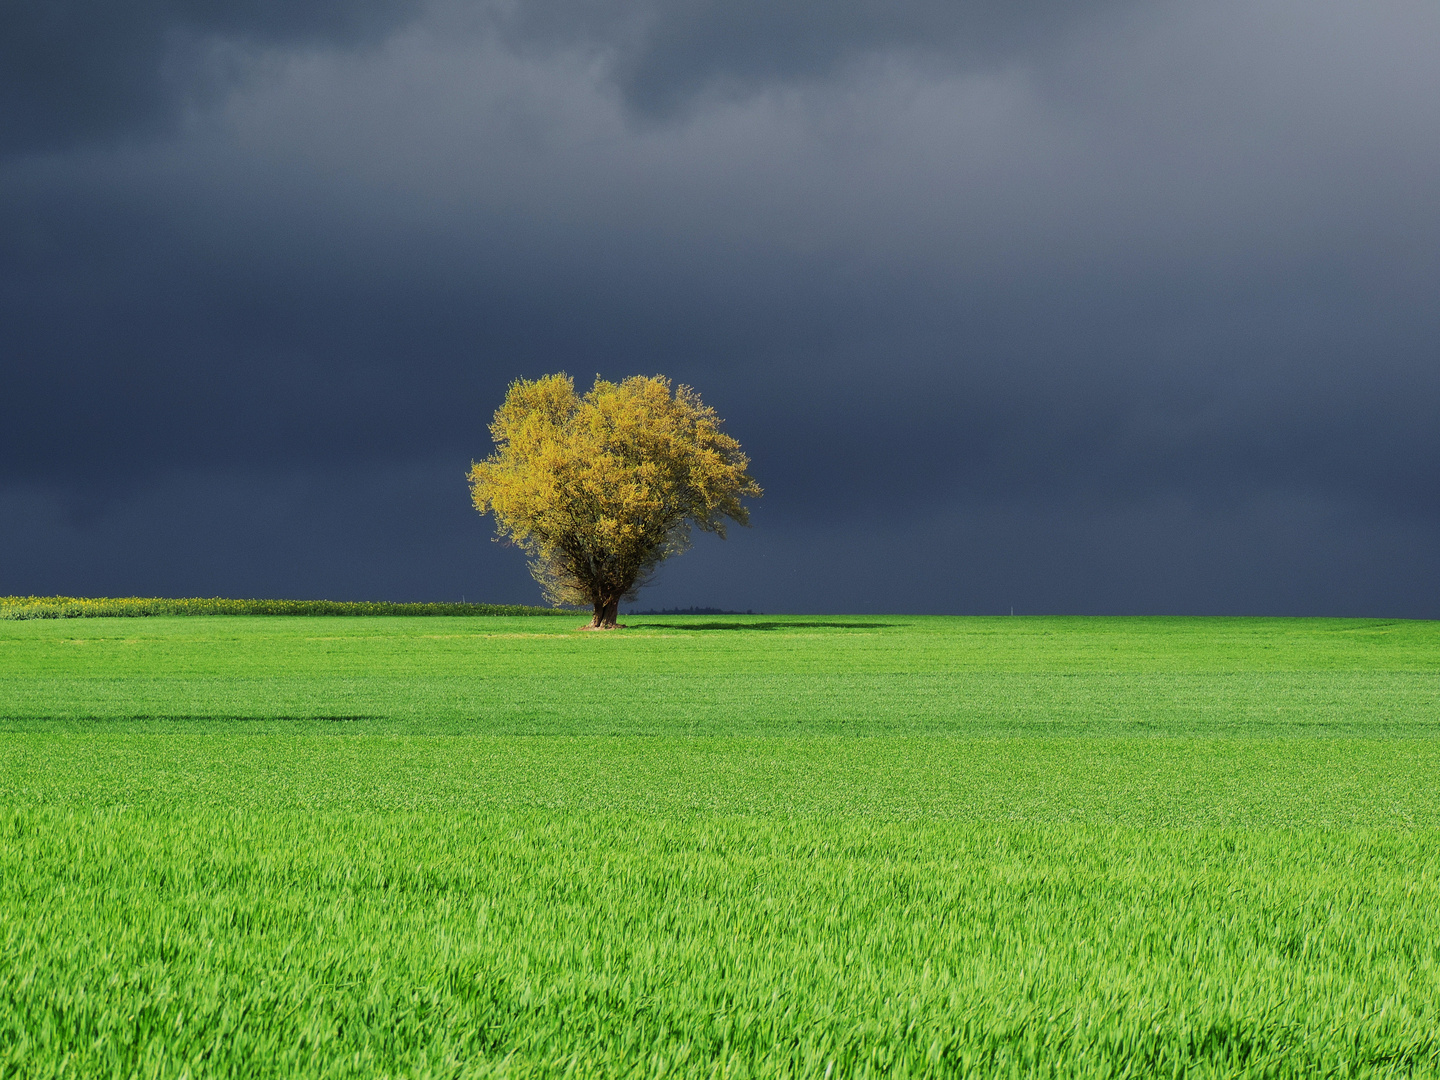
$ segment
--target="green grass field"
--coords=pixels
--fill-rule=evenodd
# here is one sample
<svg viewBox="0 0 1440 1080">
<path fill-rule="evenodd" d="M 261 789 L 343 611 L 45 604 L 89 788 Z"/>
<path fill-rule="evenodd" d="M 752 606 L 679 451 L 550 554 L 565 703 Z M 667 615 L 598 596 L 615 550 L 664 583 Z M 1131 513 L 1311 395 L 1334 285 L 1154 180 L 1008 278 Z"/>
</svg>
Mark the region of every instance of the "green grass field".
<svg viewBox="0 0 1440 1080">
<path fill-rule="evenodd" d="M 819 617 L 646 617 L 626 633 L 580 634 L 575 614 L 505 618 L 177 617 L 0 621 L 0 1076 L 939 1075 L 1176 1076 L 1440 1075 L 1440 623 L 1340 620 Z"/>
</svg>

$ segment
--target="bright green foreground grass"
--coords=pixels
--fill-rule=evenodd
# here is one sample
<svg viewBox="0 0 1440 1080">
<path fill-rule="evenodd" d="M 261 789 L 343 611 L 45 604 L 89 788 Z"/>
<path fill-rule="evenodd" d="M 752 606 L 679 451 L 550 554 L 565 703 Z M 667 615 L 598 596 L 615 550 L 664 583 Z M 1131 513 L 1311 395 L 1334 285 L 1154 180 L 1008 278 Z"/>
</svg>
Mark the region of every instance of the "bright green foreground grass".
<svg viewBox="0 0 1440 1080">
<path fill-rule="evenodd" d="M 606 635 L 572 633 L 575 615 L 554 619 L 170 619 L 0 623 L 0 1075 L 442 1076 L 511 1073 L 755 1075 L 880 1073 L 1118 1075 L 1440 1075 L 1440 634 L 1432 623 L 1237 620 L 647 619 L 649 629 Z"/>
</svg>

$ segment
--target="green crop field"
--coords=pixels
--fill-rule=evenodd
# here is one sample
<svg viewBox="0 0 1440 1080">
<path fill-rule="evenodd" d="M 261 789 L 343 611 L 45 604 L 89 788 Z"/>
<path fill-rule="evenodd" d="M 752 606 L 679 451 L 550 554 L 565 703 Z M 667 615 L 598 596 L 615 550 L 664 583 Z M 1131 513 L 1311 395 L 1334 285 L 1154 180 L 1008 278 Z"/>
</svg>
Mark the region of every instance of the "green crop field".
<svg viewBox="0 0 1440 1080">
<path fill-rule="evenodd" d="M 1440 1076 L 1440 623 L 1348 620 L 820 617 L 646 617 L 625 633 L 581 634 L 574 615 L 510 617 L 156 617 L 0 621 L 0 1076 L 306 1077 L 927 1075 L 1184 1076 Z"/>
</svg>

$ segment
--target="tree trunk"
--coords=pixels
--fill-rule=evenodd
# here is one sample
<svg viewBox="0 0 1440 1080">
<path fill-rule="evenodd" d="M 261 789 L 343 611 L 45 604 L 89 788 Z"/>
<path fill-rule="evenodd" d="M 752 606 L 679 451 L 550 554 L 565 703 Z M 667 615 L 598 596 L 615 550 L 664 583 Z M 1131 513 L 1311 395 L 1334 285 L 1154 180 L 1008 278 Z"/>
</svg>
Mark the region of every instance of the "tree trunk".
<svg viewBox="0 0 1440 1080">
<path fill-rule="evenodd" d="M 606 602 L 602 601 L 594 601 L 594 611 L 590 629 L 612 629 L 617 628 L 618 610 L 618 599 Z"/>
</svg>

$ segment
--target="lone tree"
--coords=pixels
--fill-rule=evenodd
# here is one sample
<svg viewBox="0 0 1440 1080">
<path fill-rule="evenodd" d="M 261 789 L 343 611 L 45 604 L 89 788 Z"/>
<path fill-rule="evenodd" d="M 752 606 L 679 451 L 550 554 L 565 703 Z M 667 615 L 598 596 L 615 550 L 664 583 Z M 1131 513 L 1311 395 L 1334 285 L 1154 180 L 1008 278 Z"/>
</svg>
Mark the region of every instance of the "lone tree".
<svg viewBox="0 0 1440 1080">
<path fill-rule="evenodd" d="M 761 496 L 737 441 L 720 430 L 721 420 L 688 385 L 672 389 L 668 378 L 635 376 L 616 383 L 599 379 L 583 397 L 577 396 L 571 376 L 560 374 L 513 382 L 490 427 L 496 450 L 467 474 L 477 510 L 494 515 L 498 535 L 527 551 L 531 571 L 551 604 L 593 604 L 592 629 L 614 629 L 620 600 L 633 598 L 666 558 L 687 549 L 692 526 L 725 537 L 727 520 L 749 524 L 742 496 Z"/>
</svg>

